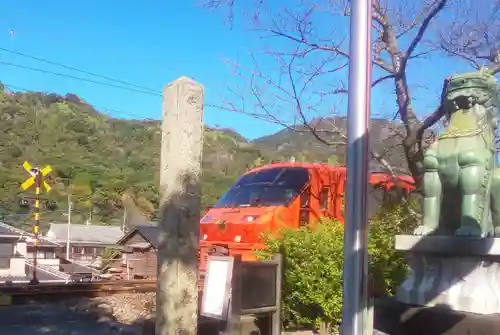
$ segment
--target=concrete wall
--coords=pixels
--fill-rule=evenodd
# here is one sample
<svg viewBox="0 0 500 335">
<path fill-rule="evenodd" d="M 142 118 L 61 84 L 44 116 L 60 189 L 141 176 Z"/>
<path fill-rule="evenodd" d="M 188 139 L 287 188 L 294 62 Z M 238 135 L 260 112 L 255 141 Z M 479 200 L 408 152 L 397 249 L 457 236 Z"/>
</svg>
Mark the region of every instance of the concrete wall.
<svg viewBox="0 0 500 335">
<path fill-rule="evenodd" d="M 10 264 L 9 269 L 0 269 L 0 276 L 25 276 L 25 261 L 24 257 L 23 257 L 14 257 L 10 259 Z M 26 254 L 26 242 L 22 241 L 14 242 L 13 254 L 19 253 L 23 256 Z"/>
<path fill-rule="evenodd" d="M 25 259 L 21 257 L 12 257 L 10 261 L 10 276 L 16 277 L 19 276 L 26 276 Z"/>
<path fill-rule="evenodd" d="M 26 257 L 27 251 L 27 243 L 24 241 L 20 241 L 19 243 L 18 241 L 14 248 L 14 253 L 16 253 L 17 252 Z"/>
</svg>

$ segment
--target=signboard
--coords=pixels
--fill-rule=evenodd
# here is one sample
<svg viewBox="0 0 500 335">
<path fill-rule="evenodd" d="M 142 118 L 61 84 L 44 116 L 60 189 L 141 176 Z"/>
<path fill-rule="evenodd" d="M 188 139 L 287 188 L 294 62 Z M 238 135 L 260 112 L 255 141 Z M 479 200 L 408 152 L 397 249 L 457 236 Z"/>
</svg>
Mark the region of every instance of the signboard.
<svg viewBox="0 0 500 335">
<path fill-rule="evenodd" d="M 257 313 L 262 309 L 277 308 L 277 295 L 279 288 L 277 288 L 279 266 L 276 262 L 270 261 L 261 261 L 257 262 L 242 262 L 241 266 L 242 276 L 241 274 L 242 286 L 241 309 L 244 314 L 251 314 L 245 310 L 250 310 Z"/>
<path fill-rule="evenodd" d="M 258 327 L 269 327 L 271 335 L 281 335 L 280 305 L 281 299 L 282 255 L 275 255 L 272 260 L 264 260 L 247 262 L 241 260 L 241 254 L 233 256 L 208 256 L 202 297 L 201 298 L 200 315 L 225 322 L 225 334 L 240 334 L 242 316 L 250 314 L 264 316 L 266 321 Z"/>
<path fill-rule="evenodd" d="M 204 282 L 203 294 L 201 303 L 200 314 L 207 317 L 223 320 L 227 320 L 228 316 L 228 311 L 231 293 L 231 284 L 232 280 L 234 259 L 232 257 L 224 256 L 208 256 L 206 272 Z"/>
</svg>

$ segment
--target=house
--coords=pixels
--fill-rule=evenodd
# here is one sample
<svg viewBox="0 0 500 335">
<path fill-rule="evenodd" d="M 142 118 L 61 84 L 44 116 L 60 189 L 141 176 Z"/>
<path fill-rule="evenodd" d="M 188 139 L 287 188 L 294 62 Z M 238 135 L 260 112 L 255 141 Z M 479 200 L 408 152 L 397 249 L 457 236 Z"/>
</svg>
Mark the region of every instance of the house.
<svg viewBox="0 0 500 335">
<path fill-rule="evenodd" d="M 116 243 L 123 235 L 121 227 L 117 226 L 88 225 L 76 224 L 70 224 L 68 233 L 68 224 L 51 223 L 48 231 L 45 236 L 49 240 L 61 245 L 61 249 L 58 255 L 61 258 L 66 258 L 66 244 L 69 236 L 70 248 L 69 259 L 80 264 L 85 266 L 100 267 L 104 253 L 107 248 L 116 248 Z"/>
<path fill-rule="evenodd" d="M 154 225 L 142 226 L 143 225 L 135 227 L 120 239 L 116 243 L 121 250 L 120 255 L 107 265 L 106 270 L 121 279 L 155 279 L 157 274 L 157 253 L 159 241 L 159 227 Z"/>
<path fill-rule="evenodd" d="M 29 260 L 33 261 L 35 253 L 37 253 L 37 264 L 50 267 L 55 270 L 59 270 L 59 260 L 56 255 L 60 248 L 60 245 L 45 238 L 43 236 L 39 236 L 37 246 L 35 244 L 34 234 L 14 227 L 1 221 L 0 223 L 0 231 L 7 231 L 19 237 L 19 239 L 16 245 L 16 251 L 18 252 Z"/>
<path fill-rule="evenodd" d="M 0 283 L 28 283 L 32 278 L 34 267 L 33 260 L 35 253 L 34 235 L 21 230 L 4 223 L 0 222 Z M 43 238 L 39 238 L 38 249 L 37 255 L 41 256 L 37 260 L 36 274 L 39 281 L 44 282 L 66 282 L 72 278 L 59 270 L 59 261 L 55 255 L 59 245 Z"/>
</svg>

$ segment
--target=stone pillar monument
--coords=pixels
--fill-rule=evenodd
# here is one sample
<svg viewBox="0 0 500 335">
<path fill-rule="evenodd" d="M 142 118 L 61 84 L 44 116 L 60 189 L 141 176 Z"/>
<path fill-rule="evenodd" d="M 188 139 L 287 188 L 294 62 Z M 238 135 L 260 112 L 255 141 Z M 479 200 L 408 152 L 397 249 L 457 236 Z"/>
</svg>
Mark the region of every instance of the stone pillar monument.
<svg viewBox="0 0 500 335">
<path fill-rule="evenodd" d="M 201 191 L 201 168 L 203 141 L 203 115 L 204 93 L 203 86 L 186 77 L 182 77 L 164 88 L 161 154 L 160 188 L 162 207 L 160 227 L 160 241 L 158 255 L 158 273 L 156 319 L 156 335 L 180 334 L 197 335 L 198 279 L 198 253 Z"/>
</svg>

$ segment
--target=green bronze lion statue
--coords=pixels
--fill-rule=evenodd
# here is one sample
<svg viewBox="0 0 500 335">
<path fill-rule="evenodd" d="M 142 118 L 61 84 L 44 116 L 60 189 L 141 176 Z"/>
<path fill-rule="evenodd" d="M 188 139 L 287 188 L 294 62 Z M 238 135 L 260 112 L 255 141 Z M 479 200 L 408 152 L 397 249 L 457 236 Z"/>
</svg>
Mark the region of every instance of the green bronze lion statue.
<svg viewBox="0 0 500 335">
<path fill-rule="evenodd" d="M 422 184 L 423 202 L 422 224 L 414 231 L 415 235 L 449 235 L 479 237 L 496 236 L 500 235 L 500 172 L 497 168 L 496 151 L 496 135 L 499 112 L 499 103 L 498 82 L 492 73 L 485 68 L 478 71 L 456 75 L 445 81 L 440 118 L 444 117 L 447 125 L 444 130 L 424 154 L 423 161 L 424 171 Z"/>
</svg>

